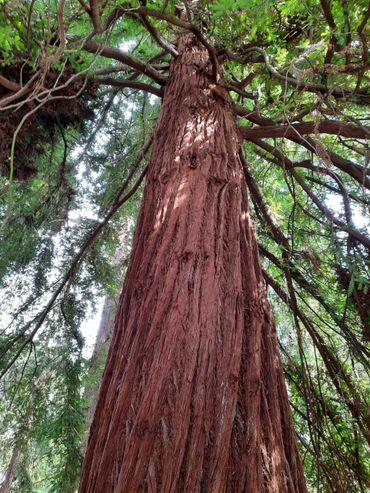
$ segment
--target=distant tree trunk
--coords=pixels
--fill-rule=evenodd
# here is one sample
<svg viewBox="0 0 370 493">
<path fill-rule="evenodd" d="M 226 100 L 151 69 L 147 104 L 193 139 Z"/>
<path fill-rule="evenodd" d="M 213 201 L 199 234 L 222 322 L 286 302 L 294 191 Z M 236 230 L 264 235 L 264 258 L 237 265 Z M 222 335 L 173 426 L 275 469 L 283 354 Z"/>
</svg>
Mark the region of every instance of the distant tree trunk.
<svg viewBox="0 0 370 493">
<path fill-rule="evenodd" d="M 105 299 L 95 343 L 89 366 L 89 372 L 94 374 L 93 382 L 85 387 L 84 395 L 88 404 L 86 419 L 86 431 L 88 434 L 93 419 L 98 399 L 101 379 L 101 375 L 99 369 L 103 363 L 108 351 L 111 341 L 113 333 L 115 316 L 117 309 L 117 301 L 116 297 L 107 295 Z M 123 259 L 128 257 L 131 245 L 130 230 L 130 218 L 125 218 L 122 223 L 120 238 L 120 244 L 114 256 L 112 263 L 112 267 L 117 267 L 122 263 Z M 81 455 L 84 456 L 87 444 L 87 436 L 81 444 Z"/>
<path fill-rule="evenodd" d="M 255 234 L 245 194 L 246 189 L 239 157 L 239 142 L 230 100 L 225 90 L 212 82 L 209 54 L 192 34 L 183 34 L 178 42 L 179 55 L 173 64 L 154 138 L 152 156 L 130 264 L 120 301 L 112 342 L 87 449 L 79 493 L 134 493 L 138 492 L 187 493 L 303 493 L 307 491 L 297 448 L 285 384 L 277 347 L 276 336 L 260 266 Z"/>
<path fill-rule="evenodd" d="M 20 450 L 18 446 L 16 444 L 13 449 L 11 458 L 6 471 L 4 480 L 3 481 L 0 485 L 0 493 L 8 493 L 11 487 L 11 485 L 15 476 L 16 469 L 20 454 Z"/>
</svg>

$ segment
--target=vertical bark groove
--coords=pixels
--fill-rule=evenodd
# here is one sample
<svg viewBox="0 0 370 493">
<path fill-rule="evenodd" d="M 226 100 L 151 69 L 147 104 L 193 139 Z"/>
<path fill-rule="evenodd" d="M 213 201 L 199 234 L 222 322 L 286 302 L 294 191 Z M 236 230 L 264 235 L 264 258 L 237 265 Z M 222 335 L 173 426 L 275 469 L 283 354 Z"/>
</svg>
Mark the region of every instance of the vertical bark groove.
<svg viewBox="0 0 370 493">
<path fill-rule="evenodd" d="M 278 354 L 273 321 L 266 298 L 266 289 L 259 262 L 255 233 L 245 195 L 245 182 L 238 154 L 239 144 L 231 103 L 225 90 L 212 82 L 212 68 L 207 51 L 191 33 L 180 37 L 178 48 L 179 55 L 173 63 L 153 143 L 152 157 L 135 237 L 132 258 L 122 293 L 114 333 L 86 455 L 79 493 L 132 493 L 137 492 L 188 493 L 304 493 L 306 489 L 298 454 L 283 375 Z"/>
</svg>

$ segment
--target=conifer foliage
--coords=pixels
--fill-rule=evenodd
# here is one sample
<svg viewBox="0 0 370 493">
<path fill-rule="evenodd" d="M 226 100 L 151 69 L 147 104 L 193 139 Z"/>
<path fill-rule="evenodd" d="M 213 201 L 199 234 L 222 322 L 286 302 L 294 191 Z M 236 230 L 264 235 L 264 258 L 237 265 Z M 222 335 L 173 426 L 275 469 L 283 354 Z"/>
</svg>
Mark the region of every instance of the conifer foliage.
<svg viewBox="0 0 370 493">
<path fill-rule="evenodd" d="M 206 308 L 210 310 L 217 289 L 229 297 L 223 311 L 226 319 L 215 322 L 224 351 L 211 353 L 230 372 L 225 409 L 234 402 L 238 421 L 231 424 L 229 457 L 216 457 L 218 431 L 211 414 L 202 429 L 194 426 L 212 403 L 207 399 L 202 413 L 197 406 L 200 396 L 189 391 L 189 436 L 210 427 L 198 485 L 183 491 L 248 491 L 248 481 L 264 491 L 305 491 L 300 475 L 289 475 L 284 463 L 285 487 L 273 485 L 274 463 L 268 454 L 269 438 L 280 436 L 269 416 L 276 403 L 243 410 L 240 381 L 247 381 L 248 392 L 268 396 L 268 374 L 259 373 L 259 391 L 251 387 L 249 359 L 241 357 L 240 374 L 227 367 L 245 342 L 222 340 L 231 317 L 228 310 L 240 291 L 248 292 L 252 270 L 267 293 L 274 317 L 280 356 L 288 392 L 278 382 L 281 410 L 290 404 L 295 432 L 289 433 L 291 422 L 281 420 L 283 444 L 278 441 L 292 472 L 296 441 L 309 492 L 365 492 L 370 484 L 367 456 L 369 440 L 368 374 L 370 350 L 369 234 L 370 174 L 368 163 L 368 2 L 361 0 L 221 0 L 210 2 L 83 0 L 0 0 L 0 492 L 75 492 L 79 485 L 88 401 L 85 389 L 99 384 L 101 369 L 92 371 L 81 325 L 103 296 L 117 297 L 127 261 L 112 265 L 122 223 L 135 224 L 145 182 L 145 191 L 114 337 L 126 358 L 135 347 L 137 374 L 128 366 L 121 370 L 135 375 L 131 410 L 124 411 L 126 435 L 113 462 L 125 458 L 125 445 L 143 451 L 130 434 L 133 428 L 140 442 L 149 435 L 157 450 L 150 454 L 142 482 L 131 483 L 151 491 L 175 491 L 170 474 L 160 474 L 159 458 L 175 435 L 176 418 L 168 413 L 181 380 L 171 380 L 167 404 L 155 409 L 152 401 L 140 401 L 141 381 L 160 382 L 160 375 L 145 374 L 153 353 L 119 337 L 119 331 L 135 322 L 130 307 L 137 303 L 155 323 L 158 312 L 148 289 L 158 281 L 152 263 L 177 247 L 181 257 L 173 287 L 189 298 L 189 327 L 196 327 L 193 294 L 181 292 L 206 255 L 222 256 L 228 283 L 215 284 Z M 120 482 L 97 486 L 89 475 L 103 442 L 94 429 L 84 465 L 82 491 L 127 491 L 125 473 L 114 471 Z M 160 407 L 161 442 L 149 421 L 133 424 L 144 402 L 155 413 Z M 252 479 L 247 442 L 266 451 L 260 477 Z M 254 222 L 258 243 L 247 235 L 249 248 L 234 248 L 240 240 L 237 223 L 241 219 Z M 178 468 L 178 487 L 185 488 L 191 451 L 180 448 L 187 460 L 167 463 Z M 197 358 L 195 378 L 207 396 L 207 363 Z M 202 243 L 201 261 L 194 249 L 208 234 L 223 242 L 210 253 Z M 111 350 L 103 383 L 102 407 L 109 384 L 109 374 L 118 359 Z M 171 364 L 185 365 L 189 346 L 176 335 L 183 348 Z M 248 416 L 261 421 L 261 435 L 248 433 Z M 271 315 L 264 298 L 264 326 L 275 338 Z M 148 228 L 160 225 L 170 236 L 154 241 Z M 241 250 L 244 254 L 240 281 L 232 268 Z M 168 163 L 185 163 L 186 175 L 178 176 Z M 223 467 L 236 473 L 227 480 L 216 476 Z M 170 279 L 172 266 L 161 265 L 162 279 Z M 161 337 L 154 331 L 146 342 L 151 349 Z M 184 319 L 171 312 L 167 328 Z M 175 73 L 182 58 L 188 65 L 180 77 Z M 234 163 L 225 175 L 218 171 L 225 162 Z M 215 362 L 213 378 L 216 383 L 222 372 Z M 191 293 L 202 292 L 195 275 Z M 200 220 L 200 231 L 188 222 L 191 217 Z M 210 170 L 201 193 L 194 188 L 202 186 L 207 165 Z M 204 268 L 202 282 L 207 283 L 211 274 Z M 174 308 L 170 296 L 162 310 Z M 187 203 L 184 190 L 195 192 Z M 184 55 L 184 44 L 196 58 Z M 157 293 L 167 285 L 157 282 Z M 233 179 L 236 193 L 228 191 Z M 193 69 L 197 81 L 190 85 Z M 133 302 L 126 300 L 131 288 Z"/>
</svg>

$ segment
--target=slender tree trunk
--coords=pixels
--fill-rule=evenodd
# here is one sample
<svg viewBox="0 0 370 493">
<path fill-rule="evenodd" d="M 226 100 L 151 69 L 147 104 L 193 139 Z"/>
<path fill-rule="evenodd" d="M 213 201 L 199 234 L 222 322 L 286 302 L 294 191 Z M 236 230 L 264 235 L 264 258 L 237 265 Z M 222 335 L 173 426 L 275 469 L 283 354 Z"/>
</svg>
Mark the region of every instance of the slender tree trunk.
<svg viewBox="0 0 370 493">
<path fill-rule="evenodd" d="M 104 361 L 112 338 L 114 326 L 115 316 L 117 309 L 117 296 L 107 296 L 105 299 L 95 343 L 89 366 L 89 372 L 93 374 L 93 383 L 87 386 L 83 395 L 88 403 L 86 419 L 86 433 L 89 432 L 91 424 L 93 420 L 98 399 L 101 379 L 101 375 L 99 371 Z M 123 221 L 121 228 L 120 241 L 120 245 L 115 253 L 112 263 L 113 268 L 119 266 L 124 258 L 128 258 L 131 247 L 130 228 L 130 217 Z M 87 445 L 87 433 L 85 438 L 81 445 L 81 455 L 84 457 Z"/>
<path fill-rule="evenodd" d="M 11 458 L 6 471 L 5 477 L 3 481 L 0 485 L 0 493 L 8 493 L 9 491 L 15 475 L 16 469 L 20 454 L 20 450 L 18 446 L 16 444 L 13 449 Z"/>
<path fill-rule="evenodd" d="M 179 55 L 173 64 L 154 138 L 152 157 L 135 237 L 132 257 L 119 305 L 114 334 L 87 449 L 79 493 L 134 493 L 138 492 L 187 493 L 303 493 L 307 492 L 297 448 L 272 317 L 266 298 L 266 289 L 259 262 L 255 233 L 245 195 L 246 188 L 239 158 L 239 142 L 229 97 L 221 86 L 212 84 L 209 54 L 191 33 L 180 36 Z"/>
</svg>

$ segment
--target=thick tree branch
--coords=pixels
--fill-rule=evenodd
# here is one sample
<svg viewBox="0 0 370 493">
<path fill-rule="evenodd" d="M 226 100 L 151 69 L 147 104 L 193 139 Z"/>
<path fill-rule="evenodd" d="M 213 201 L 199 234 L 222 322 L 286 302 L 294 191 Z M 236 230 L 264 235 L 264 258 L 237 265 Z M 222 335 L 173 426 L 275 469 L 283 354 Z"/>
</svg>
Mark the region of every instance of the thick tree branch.
<svg viewBox="0 0 370 493">
<path fill-rule="evenodd" d="M 89 11 L 94 28 L 95 32 L 99 32 L 100 30 L 100 15 L 99 11 L 98 0 L 89 0 L 90 8 L 90 13 Z"/>
<path fill-rule="evenodd" d="M 0 86 L 1 86 L 13 92 L 16 92 L 20 90 L 22 86 L 9 80 L 3 76 L 0 75 Z"/>
<path fill-rule="evenodd" d="M 162 88 L 157 88 L 149 84 L 142 82 L 133 80 L 125 79 L 126 80 L 120 79 L 116 79 L 112 77 L 98 77 L 93 80 L 100 85 L 109 85 L 114 87 L 123 88 L 131 88 L 145 91 L 153 94 L 161 98 L 163 94 Z"/>
<path fill-rule="evenodd" d="M 335 22 L 332 14 L 331 11 L 329 2 L 326 0 L 320 0 L 321 5 L 327 22 L 332 31 L 333 30 L 337 29 L 336 28 Z"/>
<path fill-rule="evenodd" d="M 366 11 L 360 24 L 357 29 L 358 34 L 361 34 L 363 31 L 370 17 L 370 5 L 369 5 Z"/>
<path fill-rule="evenodd" d="M 161 73 L 154 69 L 151 65 L 133 57 L 125 52 L 117 48 L 103 45 L 93 40 L 88 40 L 83 44 L 83 49 L 91 53 L 99 55 L 108 58 L 114 59 L 126 65 L 151 78 L 160 85 L 164 85 L 168 79 L 161 74 Z"/>
<path fill-rule="evenodd" d="M 109 14 L 105 21 L 104 30 L 108 29 L 118 18 L 123 16 L 127 14 L 132 15 L 136 14 L 141 15 L 157 18 L 175 26 L 179 27 L 185 30 L 192 30 L 192 25 L 188 22 L 162 11 L 159 11 L 142 6 L 134 8 L 127 8 L 123 6 L 118 6 Z"/>
<path fill-rule="evenodd" d="M 239 127 L 240 135 L 246 140 L 257 138 L 270 138 L 285 137 L 290 138 L 313 133 L 323 133 L 344 136 L 342 137 L 365 139 L 369 137 L 370 133 L 370 127 L 362 127 L 338 121 L 325 120 L 320 122 L 312 122 L 296 123 L 288 125 L 270 125 L 262 127 L 253 128 L 249 128 L 242 126 Z"/>
</svg>

